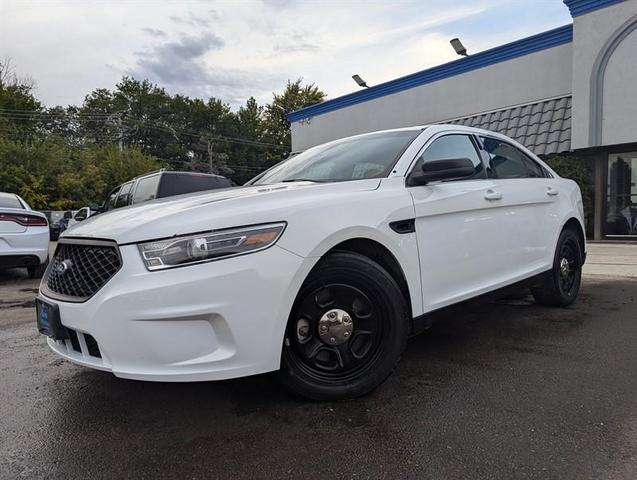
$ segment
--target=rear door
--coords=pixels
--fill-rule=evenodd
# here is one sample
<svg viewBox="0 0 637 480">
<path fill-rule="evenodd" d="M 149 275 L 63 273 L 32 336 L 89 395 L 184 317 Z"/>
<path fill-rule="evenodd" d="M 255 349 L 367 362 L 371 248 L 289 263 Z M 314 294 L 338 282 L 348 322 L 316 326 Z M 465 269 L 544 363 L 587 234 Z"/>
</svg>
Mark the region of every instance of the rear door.
<svg viewBox="0 0 637 480">
<path fill-rule="evenodd" d="M 489 247 L 494 235 L 506 234 L 499 227 L 493 211 L 497 207 L 489 197 L 494 191 L 494 182 L 488 179 L 477 148 L 476 140 L 471 135 L 445 132 L 436 136 L 426 144 L 411 171 L 420 169 L 422 164 L 431 161 L 455 158 L 469 158 L 476 168 L 472 177 L 462 179 L 430 183 L 425 185 L 407 187 L 414 201 L 416 219 L 415 224 L 417 237 L 425 310 L 430 311 L 482 293 L 497 281 L 500 268 Z"/>
<path fill-rule="evenodd" d="M 488 247 L 502 267 L 502 283 L 510 283 L 549 268 L 552 263 L 555 240 L 560 227 L 558 211 L 559 184 L 543 167 L 524 152 L 512 144 L 498 138 L 487 136 L 479 136 L 479 143 L 487 169 L 487 175 L 492 182 L 499 198 L 493 202 L 498 205 L 495 211 L 502 234 L 493 238 Z"/>
</svg>

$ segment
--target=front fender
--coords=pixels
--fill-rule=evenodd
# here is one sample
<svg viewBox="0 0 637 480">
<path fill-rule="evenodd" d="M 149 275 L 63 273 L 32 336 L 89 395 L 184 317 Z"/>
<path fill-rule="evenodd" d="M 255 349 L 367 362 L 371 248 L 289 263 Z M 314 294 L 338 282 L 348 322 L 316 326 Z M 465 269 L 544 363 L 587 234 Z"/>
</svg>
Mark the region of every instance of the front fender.
<svg viewBox="0 0 637 480">
<path fill-rule="evenodd" d="M 306 276 L 323 257 L 340 244 L 349 240 L 362 239 L 374 241 L 384 247 L 391 253 L 402 269 L 409 291 L 413 316 L 419 315 L 423 313 L 421 286 L 420 267 L 417 248 L 416 233 L 398 234 L 387 228 L 388 232 L 382 229 L 363 226 L 349 226 L 332 233 L 315 244 L 306 257 L 303 267 Z"/>
</svg>

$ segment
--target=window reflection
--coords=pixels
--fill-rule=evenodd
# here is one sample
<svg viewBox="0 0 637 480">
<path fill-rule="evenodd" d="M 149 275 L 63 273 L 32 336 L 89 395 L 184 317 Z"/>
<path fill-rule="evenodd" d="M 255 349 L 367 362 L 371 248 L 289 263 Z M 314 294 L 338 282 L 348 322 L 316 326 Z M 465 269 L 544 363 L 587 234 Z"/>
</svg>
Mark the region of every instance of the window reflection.
<svg viewBox="0 0 637 480">
<path fill-rule="evenodd" d="M 620 236 L 631 235 L 637 235 L 637 152 L 609 154 L 605 230 L 606 235 L 616 235 Z"/>
</svg>

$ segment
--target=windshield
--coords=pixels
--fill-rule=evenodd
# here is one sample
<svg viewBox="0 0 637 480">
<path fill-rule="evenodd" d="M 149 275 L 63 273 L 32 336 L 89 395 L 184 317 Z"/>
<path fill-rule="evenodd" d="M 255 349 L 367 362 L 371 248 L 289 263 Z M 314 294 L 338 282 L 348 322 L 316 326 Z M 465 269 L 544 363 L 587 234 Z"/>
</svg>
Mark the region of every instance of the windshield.
<svg viewBox="0 0 637 480">
<path fill-rule="evenodd" d="M 312 148 L 274 167 L 251 184 L 258 185 L 297 181 L 332 182 L 386 177 L 391 171 L 399 157 L 414 139 L 420 134 L 420 130 L 404 130 L 398 131 L 383 132 L 348 138 L 332 142 Z"/>
</svg>

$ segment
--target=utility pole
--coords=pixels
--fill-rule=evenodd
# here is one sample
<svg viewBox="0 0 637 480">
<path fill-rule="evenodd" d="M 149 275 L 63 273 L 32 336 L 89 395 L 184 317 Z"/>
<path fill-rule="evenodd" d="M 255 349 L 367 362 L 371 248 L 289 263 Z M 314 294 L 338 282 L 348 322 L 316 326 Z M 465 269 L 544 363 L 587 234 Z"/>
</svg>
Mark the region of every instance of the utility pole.
<svg viewBox="0 0 637 480">
<path fill-rule="evenodd" d="M 207 149 L 208 158 L 209 162 L 209 173 L 213 173 L 213 161 L 214 145 L 211 141 L 210 139 L 206 139 Z"/>
<path fill-rule="evenodd" d="M 117 135 L 118 147 L 120 154 L 120 156 L 123 151 L 123 141 L 124 135 L 123 118 L 124 112 L 120 112 L 112 114 L 108 118 L 109 122 L 116 127 L 117 131 Z"/>
<path fill-rule="evenodd" d="M 116 124 L 118 132 L 118 146 L 120 154 L 123 152 L 123 129 L 122 124 L 123 118 L 122 120 L 123 114 L 119 113 L 116 118 Z"/>
</svg>

